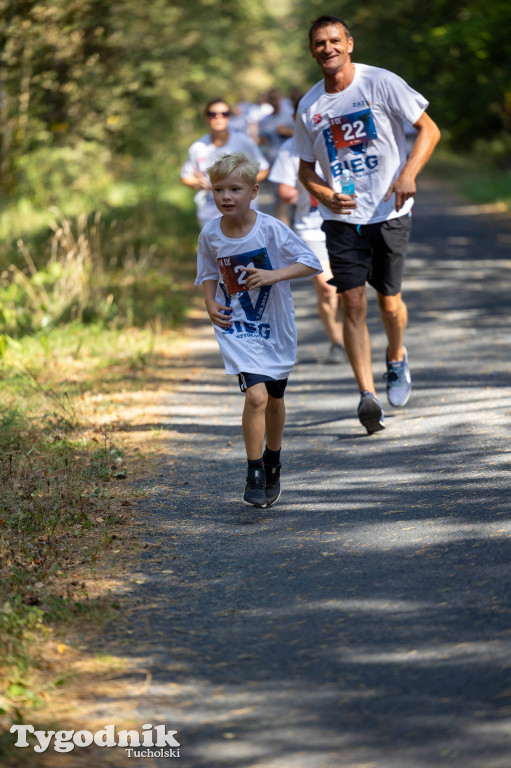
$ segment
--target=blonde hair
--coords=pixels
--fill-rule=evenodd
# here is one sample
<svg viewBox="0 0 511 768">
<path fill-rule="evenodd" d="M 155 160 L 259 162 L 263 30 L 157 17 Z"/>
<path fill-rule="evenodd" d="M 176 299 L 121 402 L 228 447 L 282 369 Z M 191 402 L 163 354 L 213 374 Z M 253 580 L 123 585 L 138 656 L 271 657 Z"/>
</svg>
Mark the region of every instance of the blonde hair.
<svg viewBox="0 0 511 768">
<path fill-rule="evenodd" d="M 238 172 L 241 177 L 248 185 L 252 186 L 257 183 L 257 176 L 259 172 L 259 163 L 251 159 L 246 153 L 233 153 L 220 156 L 207 170 L 209 176 L 212 183 L 217 182 L 229 176 L 234 172 Z"/>
</svg>

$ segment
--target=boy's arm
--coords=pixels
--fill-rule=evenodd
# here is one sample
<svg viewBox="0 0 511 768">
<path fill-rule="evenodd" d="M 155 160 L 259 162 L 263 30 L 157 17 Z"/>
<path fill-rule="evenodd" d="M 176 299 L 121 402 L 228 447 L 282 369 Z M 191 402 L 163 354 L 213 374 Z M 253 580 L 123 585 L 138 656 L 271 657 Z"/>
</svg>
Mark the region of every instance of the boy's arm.
<svg viewBox="0 0 511 768">
<path fill-rule="evenodd" d="M 281 281 L 311 276 L 319 274 L 320 270 L 308 266 L 300 262 L 296 262 L 279 269 L 271 270 L 259 269 L 251 267 L 245 267 L 248 276 L 245 281 L 246 286 L 251 290 L 267 285 L 271 285 Z"/>
<path fill-rule="evenodd" d="M 207 279 L 202 283 L 204 293 L 205 303 L 209 316 L 213 324 L 221 328 L 229 328 L 232 324 L 230 317 L 225 314 L 225 310 L 231 315 L 232 310 L 228 307 L 217 302 L 215 297 L 218 283 L 218 280 Z"/>
</svg>

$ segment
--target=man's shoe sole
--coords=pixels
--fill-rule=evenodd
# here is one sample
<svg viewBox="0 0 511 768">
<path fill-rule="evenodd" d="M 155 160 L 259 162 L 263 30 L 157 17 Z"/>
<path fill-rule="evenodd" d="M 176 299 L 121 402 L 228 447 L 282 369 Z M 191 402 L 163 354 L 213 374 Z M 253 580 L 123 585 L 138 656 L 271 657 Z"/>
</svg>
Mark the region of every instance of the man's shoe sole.
<svg viewBox="0 0 511 768">
<path fill-rule="evenodd" d="M 360 422 L 367 430 L 368 434 L 372 434 L 385 428 L 384 424 L 379 423 L 382 416 L 382 409 L 374 399 L 369 397 L 364 400 L 359 410 L 358 417 Z"/>
</svg>

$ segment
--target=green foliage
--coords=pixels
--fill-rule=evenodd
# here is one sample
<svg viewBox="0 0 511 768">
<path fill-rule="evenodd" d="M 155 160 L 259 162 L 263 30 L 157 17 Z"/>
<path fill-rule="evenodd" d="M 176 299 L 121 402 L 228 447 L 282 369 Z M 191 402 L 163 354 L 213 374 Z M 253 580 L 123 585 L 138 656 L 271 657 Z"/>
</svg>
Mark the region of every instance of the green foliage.
<svg viewBox="0 0 511 768">
<path fill-rule="evenodd" d="M 5 190 L 15 194 L 24 186 L 25 158 L 35 151 L 56 147 L 74 148 L 88 141 L 115 154 L 151 157 L 155 143 L 167 146 L 167 152 L 177 157 L 190 129 L 194 131 L 203 103 L 215 94 L 225 93 L 228 98 L 246 97 L 248 88 L 253 94 L 272 83 L 274 75 L 296 77 L 296 63 L 288 55 L 283 64 L 280 41 L 288 23 L 270 5 L 252 0 L 181 0 L 151 0 L 145 4 L 131 0 L 55 0 L 50 4 L 43 0 L 27 2 L 0 0 L 3 21 L 0 25 L 0 63 L 3 86 L 1 111 L 0 178 Z M 254 69 L 260 73 L 252 83 Z"/>
<path fill-rule="evenodd" d="M 251 98 L 270 85 L 306 87 L 320 76 L 307 51 L 307 28 L 311 19 L 326 11 L 321 0 L 276 3 L 251 0 L 151 0 L 145 4 L 129 0 L 55 0 L 50 4 L 43 0 L 0 0 L 0 61 L 2 85 L 0 112 L 0 182 L 12 195 L 24 194 L 29 188 L 37 199 L 52 204 L 52 190 L 61 187 L 86 194 L 92 172 L 98 179 L 99 164 L 117 176 L 121 167 L 116 158 L 152 158 L 156 149 L 164 146 L 170 169 L 178 163 L 191 134 L 200 130 L 202 106 L 211 96 L 220 95 L 232 100 Z M 511 119 L 511 42 L 507 33 L 511 19 L 511 6 L 504 0 L 492 0 L 482 6 L 479 0 L 436 0 L 428 5 L 418 0 L 394 0 L 389 4 L 370 0 L 363 4 L 345 0 L 335 12 L 345 17 L 355 36 L 357 59 L 396 70 L 431 99 L 431 112 L 454 140 L 468 143 L 509 130 Z M 34 174 L 30 158 L 37 157 L 41 175 Z"/>
<path fill-rule="evenodd" d="M 99 213 L 89 217 L 82 213 L 75 222 L 61 215 L 50 222 L 51 236 L 42 245 L 39 233 L 32 237 L 34 244 L 18 239 L 16 255 L 8 253 L 5 266 L 0 275 L 0 332 L 5 335 L 0 351 L 5 350 L 5 337 L 31 333 L 59 323 L 100 321 L 106 324 L 125 325 L 141 325 L 159 318 L 164 326 L 173 326 L 182 321 L 186 308 L 186 292 L 183 287 L 190 284 L 193 273 L 193 234 L 196 222 L 170 204 L 162 202 L 142 202 L 134 206 L 107 210 L 105 223 Z"/>
</svg>

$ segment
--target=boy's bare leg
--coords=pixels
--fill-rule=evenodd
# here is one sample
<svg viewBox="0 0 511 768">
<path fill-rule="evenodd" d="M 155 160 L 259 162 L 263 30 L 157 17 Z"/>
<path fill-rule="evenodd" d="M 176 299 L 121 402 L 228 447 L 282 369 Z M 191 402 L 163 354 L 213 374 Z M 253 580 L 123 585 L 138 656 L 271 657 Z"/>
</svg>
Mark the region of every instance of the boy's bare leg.
<svg viewBox="0 0 511 768">
<path fill-rule="evenodd" d="M 286 413 L 284 397 L 280 398 L 274 398 L 269 395 L 265 413 L 266 443 L 267 448 L 271 451 L 278 451 L 281 449 L 283 434 L 285 423 Z"/>
<path fill-rule="evenodd" d="M 345 351 L 351 364 L 360 392 L 365 390 L 375 394 L 374 382 L 372 373 L 370 337 L 366 322 L 367 312 L 367 298 L 365 285 L 342 292 L 342 302 L 344 322 L 343 329 Z"/>
<path fill-rule="evenodd" d="M 264 382 L 260 382 L 248 388 L 245 393 L 245 403 L 242 418 L 242 428 L 248 460 L 256 461 L 262 458 L 263 453 L 265 429 L 265 412 L 269 397 Z"/>
</svg>

